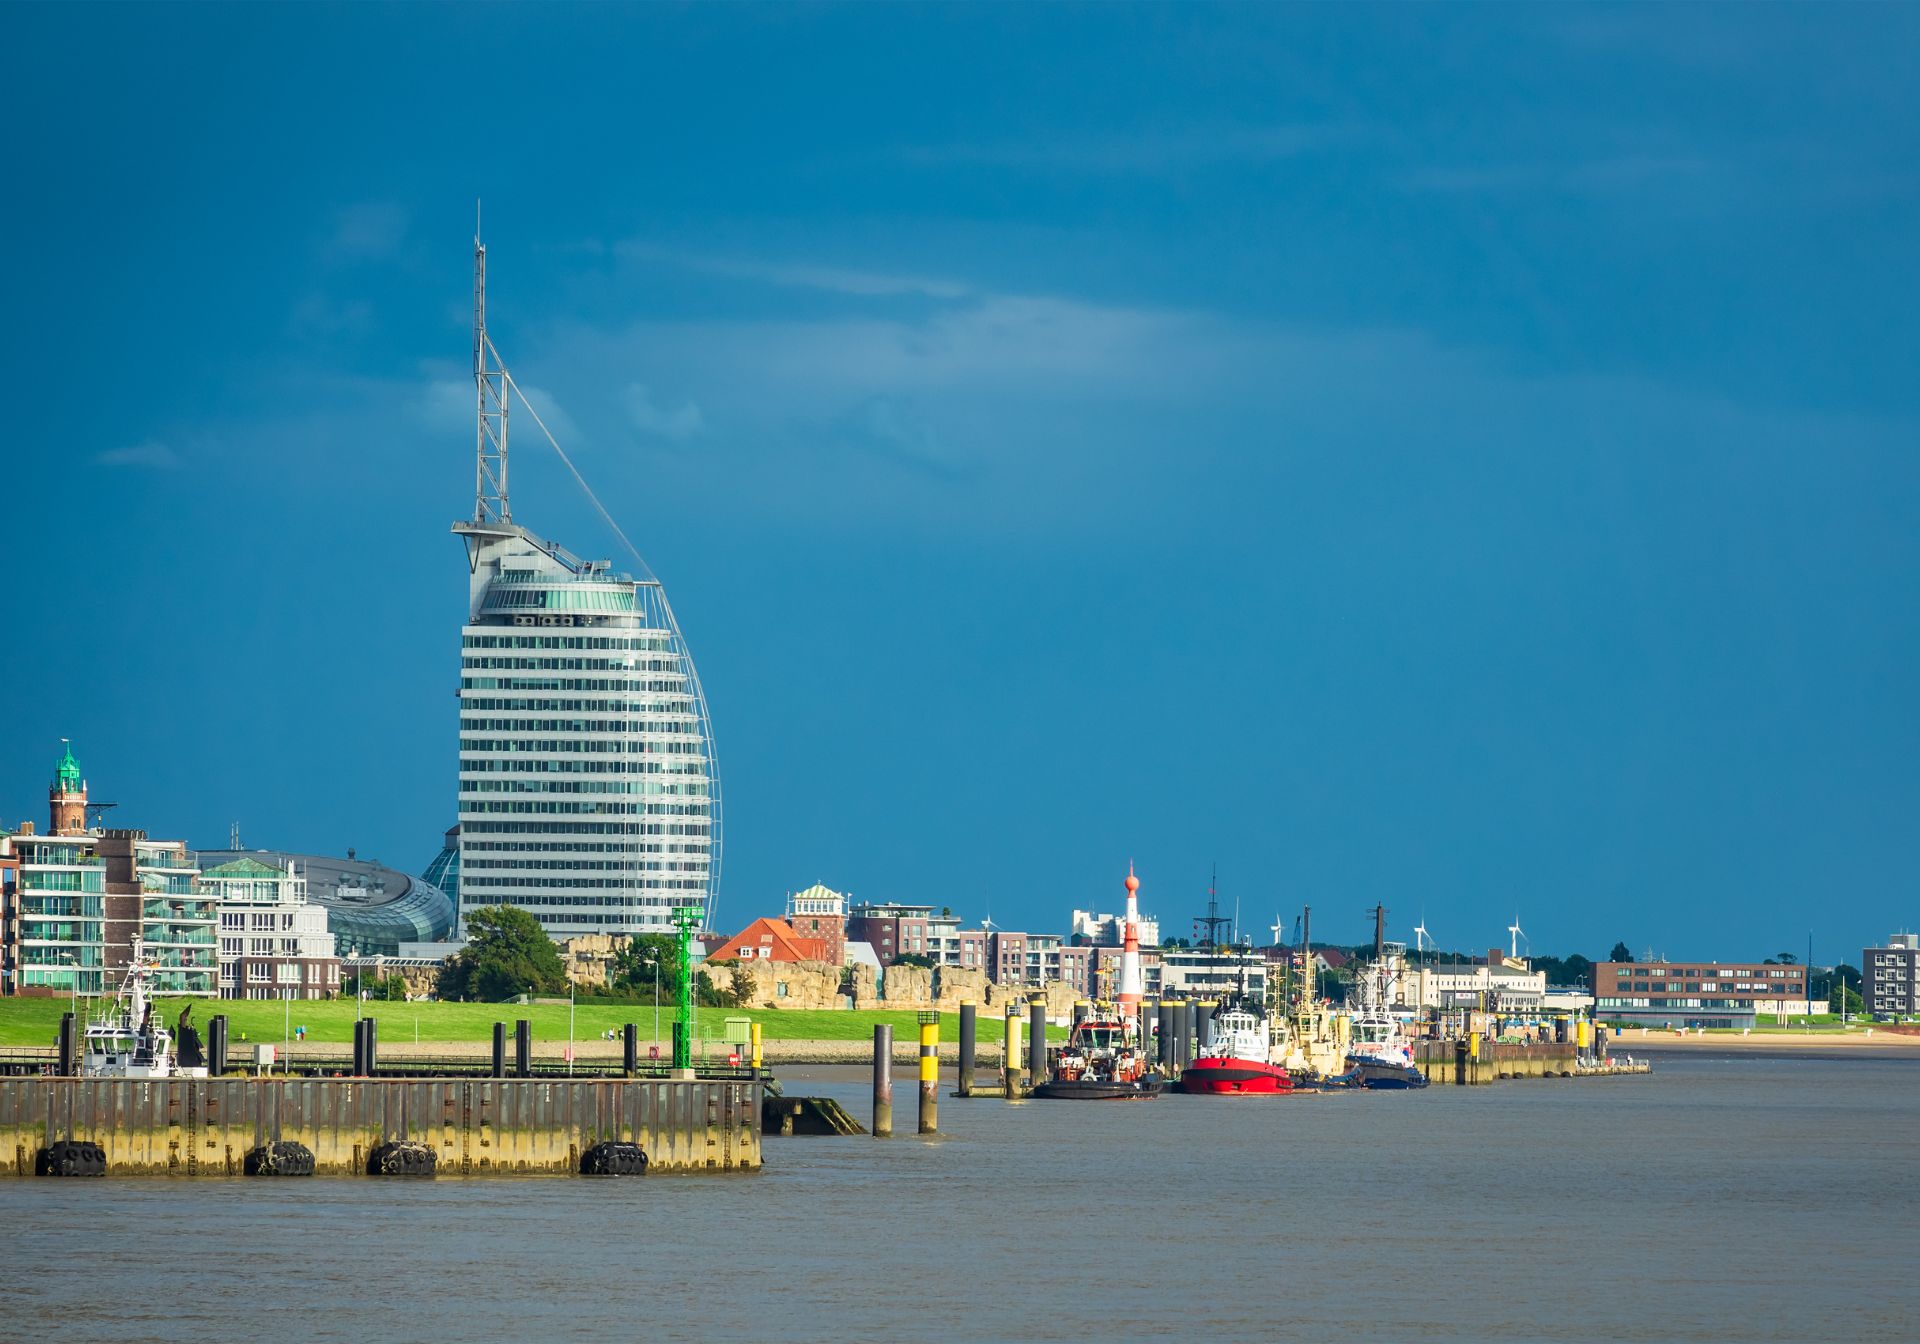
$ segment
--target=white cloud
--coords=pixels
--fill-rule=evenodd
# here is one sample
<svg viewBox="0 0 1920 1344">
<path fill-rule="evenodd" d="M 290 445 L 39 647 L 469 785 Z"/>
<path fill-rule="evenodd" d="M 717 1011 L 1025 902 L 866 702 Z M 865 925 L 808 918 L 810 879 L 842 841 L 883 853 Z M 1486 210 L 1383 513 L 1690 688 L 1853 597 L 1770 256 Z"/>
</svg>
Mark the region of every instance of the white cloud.
<svg viewBox="0 0 1920 1344">
<path fill-rule="evenodd" d="M 1153 174 L 1226 165 L 1282 160 L 1351 143 L 1359 137 L 1353 128 L 1303 124 L 1255 125 L 1233 123 L 1213 126 L 1147 127 L 1138 130 L 977 144 L 956 144 L 912 147 L 902 156 L 912 163 L 929 166 L 972 165 L 1072 171 L 1094 174 Z"/>
<path fill-rule="evenodd" d="M 156 440 L 146 440 L 133 445 L 104 451 L 93 458 L 96 465 L 115 467 L 125 466 L 170 469 L 179 466 L 179 458 L 167 445 Z"/>
<path fill-rule="evenodd" d="M 960 299 L 973 292 L 970 286 L 949 279 L 810 264 L 774 263 L 685 252 L 660 247 L 640 240 L 626 240 L 615 245 L 615 253 L 625 260 L 658 262 L 712 274 L 758 281 L 777 286 L 810 289 L 856 296 L 900 296 L 917 295 L 940 299 Z"/>
<path fill-rule="evenodd" d="M 626 389 L 626 404 L 629 417 L 634 426 L 643 433 L 668 439 L 675 442 L 683 442 L 706 431 L 705 419 L 698 405 L 690 400 L 673 410 L 667 410 L 655 404 L 650 391 L 645 385 L 636 383 Z"/>
<path fill-rule="evenodd" d="M 416 387 L 403 403 L 407 414 L 423 427 L 436 432 L 456 431 L 464 427 L 470 435 L 477 416 L 475 383 L 470 379 L 440 378 Z M 581 433 L 575 421 L 550 393 L 537 386 L 519 385 L 527 404 L 514 397 L 509 412 L 509 445 L 538 442 L 543 436 L 526 412 L 529 403 L 564 447 L 578 441 Z"/>
<path fill-rule="evenodd" d="M 397 252 L 405 238 L 409 224 L 408 212 L 397 203 L 376 201 L 351 204 L 334 210 L 331 232 L 323 246 L 323 253 L 332 260 L 344 262 L 384 259 Z"/>
</svg>

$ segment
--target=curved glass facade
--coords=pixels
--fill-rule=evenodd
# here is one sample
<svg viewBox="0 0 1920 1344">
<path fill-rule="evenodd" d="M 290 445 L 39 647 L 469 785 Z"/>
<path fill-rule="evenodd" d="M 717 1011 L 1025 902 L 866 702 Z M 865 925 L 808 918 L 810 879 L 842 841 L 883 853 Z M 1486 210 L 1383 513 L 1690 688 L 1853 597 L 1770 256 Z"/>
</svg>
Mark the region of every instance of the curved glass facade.
<svg viewBox="0 0 1920 1344">
<path fill-rule="evenodd" d="M 718 812 L 708 713 L 689 654 L 658 581 L 610 574 L 604 564 L 581 562 L 510 523 L 462 524 L 472 568 L 469 621 L 462 636 L 458 847 L 440 870 L 453 872 L 462 916 L 476 907 L 505 903 L 525 908 L 555 935 L 665 931 L 677 905 L 710 911 L 719 858 Z"/>
</svg>

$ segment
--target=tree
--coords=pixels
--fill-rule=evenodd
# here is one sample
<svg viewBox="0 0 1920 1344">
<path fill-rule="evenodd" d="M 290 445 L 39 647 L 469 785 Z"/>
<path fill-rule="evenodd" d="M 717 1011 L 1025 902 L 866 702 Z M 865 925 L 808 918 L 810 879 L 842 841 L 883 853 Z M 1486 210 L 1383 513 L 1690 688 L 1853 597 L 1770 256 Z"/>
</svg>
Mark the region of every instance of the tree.
<svg viewBox="0 0 1920 1344">
<path fill-rule="evenodd" d="M 481 907 L 467 917 L 468 945 L 442 965 L 437 991 L 442 999 L 500 1002 L 522 994 L 558 994 L 567 988 L 566 973 L 556 946 L 535 918 L 525 910 L 509 905 Z"/>
<path fill-rule="evenodd" d="M 1548 956 L 1533 958 L 1532 963 L 1534 969 L 1545 974 L 1547 984 L 1551 986 L 1580 986 L 1590 984 L 1592 979 L 1593 961 L 1577 953 L 1564 958 Z"/>
<path fill-rule="evenodd" d="M 1792 966 L 1797 964 L 1797 958 L 1793 953 L 1787 952 L 1776 953 L 1776 958 L 1772 959 L 1774 963 L 1784 966 Z"/>
<path fill-rule="evenodd" d="M 1623 941 L 1617 941 L 1609 953 L 1608 960 L 1614 962 L 1631 963 L 1634 959 L 1631 951 Z"/>
<path fill-rule="evenodd" d="M 930 957 L 923 954 L 910 953 L 900 955 L 895 958 L 894 964 L 899 965 L 923 968 L 932 968 L 935 964 Z"/>
<path fill-rule="evenodd" d="M 405 1001 L 407 997 L 407 983 L 404 976 L 396 972 L 388 976 L 366 975 L 349 975 L 343 983 L 343 993 L 350 997 L 358 997 L 363 990 L 369 999 L 396 1002 Z"/>
<path fill-rule="evenodd" d="M 655 962 L 658 966 L 657 982 L 661 1001 L 670 1001 L 674 995 L 679 957 L 678 941 L 674 936 L 661 934 L 637 934 L 631 936 L 626 944 L 615 951 L 610 968 L 611 986 L 617 990 L 631 992 L 647 1001 L 653 1001 L 656 984 Z"/>
</svg>

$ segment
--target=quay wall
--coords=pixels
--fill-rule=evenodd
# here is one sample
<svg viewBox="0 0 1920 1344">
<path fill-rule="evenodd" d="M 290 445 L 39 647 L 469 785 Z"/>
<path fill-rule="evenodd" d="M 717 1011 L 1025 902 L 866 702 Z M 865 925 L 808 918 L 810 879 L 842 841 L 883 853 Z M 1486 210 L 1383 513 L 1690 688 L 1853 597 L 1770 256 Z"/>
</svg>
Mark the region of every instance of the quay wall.
<svg viewBox="0 0 1920 1344">
<path fill-rule="evenodd" d="M 1578 1048 L 1572 1043 L 1521 1043 L 1480 1041 L 1477 1056 L 1469 1051 L 1463 1059 L 1459 1041 L 1429 1040 L 1415 1043 L 1415 1064 L 1431 1085 L 1457 1084 L 1476 1085 L 1512 1078 L 1557 1077 L 1574 1075 Z"/>
<path fill-rule="evenodd" d="M 247 1152 L 273 1140 L 299 1141 L 315 1154 L 316 1175 L 366 1175 L 373 1148 L 386 1141 L 408 1139 L 432 1146 L 442 1175 L 577 1174 L 585 1150 L 602 1141 L 634 1142 L 646 1151 L 650 1171 L 755 1170 L 761 1165 L 761 1083 L 747 1081 L 247 1078 L 155 1080 L 0 1077 L 0 1174 L 32 1176 L 39 1150 L 59 1140 L 90 1140 L 103 1146 L 111 1175 L 241 1175 Z"/>
</svg>

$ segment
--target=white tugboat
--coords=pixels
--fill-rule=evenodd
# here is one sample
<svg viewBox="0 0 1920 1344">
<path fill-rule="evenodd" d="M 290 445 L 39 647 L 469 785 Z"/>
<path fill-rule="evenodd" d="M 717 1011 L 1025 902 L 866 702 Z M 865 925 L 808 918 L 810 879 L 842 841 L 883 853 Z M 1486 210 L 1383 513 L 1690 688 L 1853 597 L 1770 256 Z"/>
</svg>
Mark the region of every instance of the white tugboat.
<svg viewBox="0 0 1920 1344">
<path fill-rule="evenodd" d="M 179 1052 L 186 1062 L 176 1058 L 175 1034 L 168 1030 L 154 1009 L 149 984 L 151 967 L 145 956 L 143 939 L 135 938 L 132 943 L 132 959 L 112 1006 L 86 1026 L 81 1073 L 85 1077 L 147 1079 L 207 1076 L 197 1032 L 185 1020 L 187 1010 L 181 1011 Z"/>
</svg>

